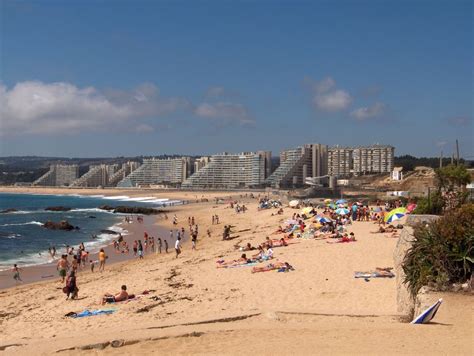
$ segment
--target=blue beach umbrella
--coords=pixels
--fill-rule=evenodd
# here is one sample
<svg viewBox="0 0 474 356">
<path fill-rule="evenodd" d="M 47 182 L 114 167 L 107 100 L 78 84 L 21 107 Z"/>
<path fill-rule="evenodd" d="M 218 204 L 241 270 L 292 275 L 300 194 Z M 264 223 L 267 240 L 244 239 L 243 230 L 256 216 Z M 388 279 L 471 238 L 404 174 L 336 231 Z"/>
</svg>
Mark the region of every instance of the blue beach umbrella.
<svg viewBox="0 0 474 356">
<path fill-rule="evenodd" d="M 336 212 L 335 210 L 336 214 L 341 215 L 348 215 L 350 211 L 348 209 L 344 208 L 340 208 L 336 210 Z"/>
<path fill-rule="evenodd" d="M 347 204 L 347 200 L 343 199 L 341 199 L 337 201 L 336 202 L 337 205 L 342 204 Z"/>
<path fill-rule="evenodd" d="M 332 222 L 332 219 L 329 218 L 324 216 L 317 216 L 316 218 L 316 222 L 317 221 L 321 223 L 325 223 Z"/>
</svg>

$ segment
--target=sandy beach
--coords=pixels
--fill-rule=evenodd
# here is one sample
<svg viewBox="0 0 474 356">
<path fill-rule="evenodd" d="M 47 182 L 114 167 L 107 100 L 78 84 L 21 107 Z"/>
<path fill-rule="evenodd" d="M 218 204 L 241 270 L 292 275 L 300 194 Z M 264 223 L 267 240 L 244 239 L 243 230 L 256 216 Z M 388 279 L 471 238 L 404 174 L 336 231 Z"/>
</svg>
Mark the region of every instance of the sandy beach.
<svg viewBox="0 0 474 356">
<path fill-rule="evenodd" d="M 185 242 L 182 255 L 176 259 L 170 245 L 171 254 L 147 255 L 144 260 L 133 259 L 109 265 L 104 273 L 80 272 L 78 276 L 79 300 L 67 301 L 57 280 L 24 285 L 0 291 L 0 323 L 2 327 L 0 346 L 8 354 L 51 354 L 62 350 L 60 354 L 84 354 L 94 352 L 117 354 L 239 354 L 246 352 L 269 355 L 294 353 L 299 354 L 472 354 L 472 315 L 474 303 L 471 295 L 443 293 L 432 298 L 443 297 L 445 301 L 431 325 L 411 325 L 401 321 L 397 311 L 395 278 L 372 279 L 368 282 L 354 278 L 354 272 L 393 266 L 393 251 L 398 240 L 371 233 L 377 226 L 370 222 L 356 222 L 348 229 L 355 234 L 357 242 L 331 245 L 325 240 L 300 239 L 286 247 L 274 248 L 276 261 L 289 262 L 296 269 L 288 273 L 269 272 L 252 274 L 250 267 L 218 269 L 215 261 L 237 259 L 241 254 L 234 245 L 259 244 L 296 211 L 285 207 L 283 215 L 276 215 L 276 209 L 258 210 L 256 200 L 236 193 L 211 193 L 171 192 L 162 194 L 168 198 L 209 199 L 202 202 L 175 207 L 179 226 L 187 228 L 187 216 L 194 216 L 200 232 L 196 251 L 192 251 L 189 242 Z M 116 293 L 124 283 L 131 293 L 139 294 L 148 289 L 150 293 L 129 302 L 102 306 L 99 301 L 105 292 Z M 233 195 L 248 207 L 248 212 L 238 214 L 226 204 L 216 204 L 213 197 Z M 111 314 L 76 319 L 65 317 L 67 313 L 102 308 L 117 310 Z M 225 224 L 233 225 L 232 240 L 222 241 L 222 231 Z M 166 230 L 172 227 L 171 219 L 165 220 L 153 217 L 154 223 Z M 220 216 L 220 225 L 211 225 L 211 217 L 214 213 Z M 121 340 L 122 347 L 114 348 L 108 344 L 114 340 Z M 134 193 L 120 190 L 120 195 L 130 195 Z M 212 237 L 205 236 L 208 228 Z M 93 189 L 91 194 L 102 194 Z M 150 193 L 139 192 L 142 197 Z"/>
</svg>

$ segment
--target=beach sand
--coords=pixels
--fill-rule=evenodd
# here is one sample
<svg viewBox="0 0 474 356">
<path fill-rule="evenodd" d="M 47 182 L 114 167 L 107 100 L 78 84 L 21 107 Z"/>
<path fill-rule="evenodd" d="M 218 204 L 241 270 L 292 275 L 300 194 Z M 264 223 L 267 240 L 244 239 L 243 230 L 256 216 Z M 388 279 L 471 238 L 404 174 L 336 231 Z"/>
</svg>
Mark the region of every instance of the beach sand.
<svg viewBox="0 0 474 356">
<path fill-rule="evenodd" d="M 108 346 L 101 353 L 124 354 L 240 354 L 245 351 L 260 354 L 416 354 L 472 354 L 472 314 L 474 303 L 471 295 L 441 294 L 445 300 L 432 325 L 412 325 L 401 322 L 397 312 L 395 279 L 373 279 L 369 282 L 354 278 L 354 272 L 393 266 L 393 251 L 397 240 L 370 233 L 377 226 L 369 222 L 356 222 L 348 229 L 356 234 L 357 242 L 344 244 L 329 244 L 325 241 L 302 240 L 287 247 L 275 248 L 275 257 L 294 266 L 295 271 L 287 273 L 268 272 L 252 274 L 249 267 L 226 269 L 216 269 L 216 259 L 237 259 L 242 253 L 234 249 L 235 244 L 260 243 L 295 211 L 287 208 L 280 217 L 274 209 L 258 211 L 255 199 L 242 198 L 249 211 L 239 215 L 226 204 L 216 204 L 212 201 L 182 206 L 177 212 L 179 224 L 187 229 L 187 216 L 194 216 L 200 232 L 197 251 L 192 251 L 189 242 L 185 243 L 182 255 L 176 260 L 172 249 L 170 254 L 149 255 L 143 260 L 132 260 L 110 265 L 104 273 L 80 273 L 78 277 L 79 300 L 67 301 L 57 280 L 21 286 L 0 291 L 0 347 L 13 344 L 19 345 L 6 348 L 6 354 L 49 354 L 65 349 L 64 354 L 91 353 L 81 349 L 93 344 L 105 345 L 112 340 L 124 340 L 128 345 L 116 349 Z M 114 314 L 75 319 L 63 317 L 66 313 L 104 308 L 99 303 L 104 292 L 117 292 L 122 284 L 127 284 L 129 292 L 137 294 L 152 289 L 156 291 L 133 301 L 104 306 L 118 310 Z M 222 241 L 222 229 L 225 224 L 233 224 L 232 241 Z M 170 219 L 156 221 L 166 229 L 172 227 Z M 221 224 L 211 225 L 212 214 L 219 214 Z M 205 235 L 206 228 L 211 229 L 211 238 Z M 153 301 L 152 296 L 161 298 Z"/>
</svg>

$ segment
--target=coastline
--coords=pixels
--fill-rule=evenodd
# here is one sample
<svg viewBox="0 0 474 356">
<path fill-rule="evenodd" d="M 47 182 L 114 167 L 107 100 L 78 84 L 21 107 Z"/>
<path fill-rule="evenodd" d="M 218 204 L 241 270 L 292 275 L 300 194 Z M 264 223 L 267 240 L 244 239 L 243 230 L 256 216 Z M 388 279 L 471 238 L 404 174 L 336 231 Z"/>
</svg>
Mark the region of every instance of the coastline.
<svg viewBox="0 0 474 356">
<path fill-rule="evenodd" d="M 125 221 L 113 226 L 121 225 L 127 232 L 122 235 L 125 241 L 129 244 L 130 250 L 128 254 L 117 253 L 113 245 L 114 237 L 95 248 L 97 251 L 90 253 L 89 259 L 96 262 L 94 273 L 97 273 L 98 267 L 97 261 L 99 249 L 103 248 L 108 257 L 106 267 L 114 264 L 131 260 L 136 258 L 133 254 L 132 246 L 133 240 L 142 239 L 146 230 L 150 236 L 159 237 L 167 237 L 167 230 L 157 224 L 153 217 L 149 216 L 143 216 L 143 223 L 138 223 L 135 219 L 133 223 L 125 225 Z M 0 290 L 18 287 L 25 285 L 39 282 L 61 280 L 56 269 L 56 264 L 59 258 L 64 251 L 58 249 L 57 256 L 54 262 L 29 266 L 21 267 L 21 273 L 22 283 L 17 283 L 13 280 L 11 270 L 5 270 L 0 272 Z M 78 277 L 86 273 L 90 273 L 90 266 L 88 261 L 85 267 L 78 269 Z M 69 263 L 71 261 L 72 256 L 68 256 Z"/>
</svg>

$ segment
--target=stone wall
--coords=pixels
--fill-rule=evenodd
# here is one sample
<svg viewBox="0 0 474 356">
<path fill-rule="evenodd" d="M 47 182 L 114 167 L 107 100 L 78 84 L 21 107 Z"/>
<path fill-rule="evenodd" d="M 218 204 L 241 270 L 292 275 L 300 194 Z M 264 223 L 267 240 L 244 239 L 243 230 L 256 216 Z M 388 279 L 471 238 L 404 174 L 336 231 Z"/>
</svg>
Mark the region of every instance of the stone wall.
<svg viewBox="0 0 474 356">
<path fill-rule="evenodd" d="M 396 276 L 397 294 L 397 300 L 398 312 L 400 312 L 407 321 L 411 321 L 415 313 L 415 308 L 419 309 L 420 305 L 416 308 L 416 302 L 407 287 L 403 282 L 405 278 L 402 266 L 404 258 L 414 239 L 413 232 L 414 226 L 421 223 L 428 223 L 435 220 L 440 217 L 433 215 L 408 215 L 406 223 L 397 244 L 394 254 L 394 271 Z"/>
</svg>

